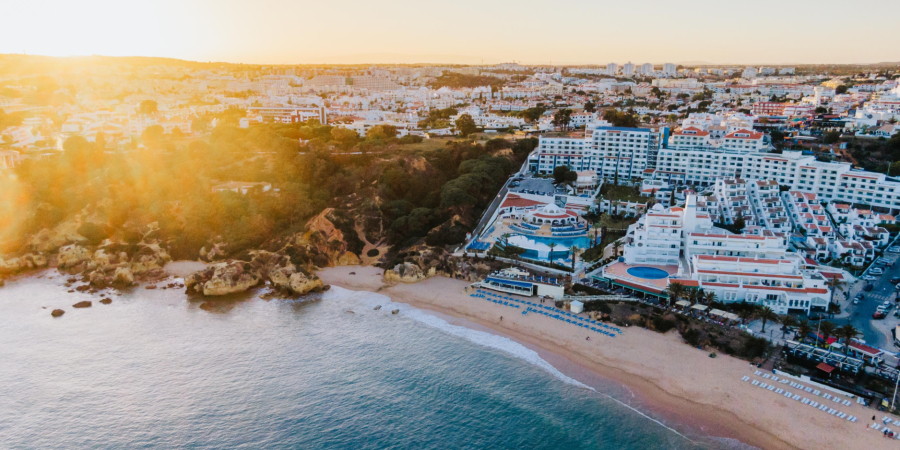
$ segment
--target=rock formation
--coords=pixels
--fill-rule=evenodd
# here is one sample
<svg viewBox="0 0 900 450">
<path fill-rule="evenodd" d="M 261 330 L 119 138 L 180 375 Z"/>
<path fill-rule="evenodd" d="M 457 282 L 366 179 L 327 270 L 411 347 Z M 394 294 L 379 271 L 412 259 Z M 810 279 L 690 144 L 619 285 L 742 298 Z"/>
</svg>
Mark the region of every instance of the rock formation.
<svg viewBox="0 0 900 450">
<path fill-rule="evenodd" d="M 267 281 L 276 289 L 290 295 L 302 295 L 312 292 L 318 292 L 324 290 L 325 286 L 319 277 L 304 270 L 291 263 L 289 256 L 278 253 L 263 251 L 252 251 L 250 262 L 233 260 L 214 264 L 202 271 L 196 272 L 185 279 L 185 287 L 188 293 L 209 296 L 223 295 L 244 291 Z"/>
</svg>

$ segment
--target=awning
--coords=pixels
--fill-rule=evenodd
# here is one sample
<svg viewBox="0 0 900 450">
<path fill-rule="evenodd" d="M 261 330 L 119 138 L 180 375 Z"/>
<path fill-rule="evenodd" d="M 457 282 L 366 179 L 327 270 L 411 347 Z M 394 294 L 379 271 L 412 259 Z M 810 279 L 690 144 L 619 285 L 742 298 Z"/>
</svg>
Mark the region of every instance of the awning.
<svg viewBox="0 0 900 450">
<path fill-rule="evenodd" d="M 690 305 L 690 301 L 685 300 L 681 300 L 677 302 L 676 301 L 675 305 L 683 307 L 689 306 Z"/>
<path fill-rule="evenodd" d="M 830 374 L 834 369 L 835 368 L 831 366 L 823 362 L 823 363 L 818 364 L 816 367 L 817 369 Z"/>
<path fill-rule="evenodd" d="M 725 311 L 717 309 L 712 309 L 709 313 L 709 315 L 714 316 L 723 316 L 727 313 Z"/>
<path fill-rule="evenodd" d="M 709 306 L 699 304 L 695 304 L 691 309 L 694 309 L 700 311 L 704 311 L 709 308 L 707 307 Z"/>
</svg>

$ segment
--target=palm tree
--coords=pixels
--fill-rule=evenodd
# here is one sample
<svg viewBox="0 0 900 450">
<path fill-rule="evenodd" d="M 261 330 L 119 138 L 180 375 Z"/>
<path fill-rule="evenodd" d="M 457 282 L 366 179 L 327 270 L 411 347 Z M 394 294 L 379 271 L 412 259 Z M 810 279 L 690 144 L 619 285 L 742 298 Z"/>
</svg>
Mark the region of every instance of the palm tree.
<svg viewBox="0 0 900 450">
<path fill-rule="evenodd" d="M 700 302 L 704 297 L 703 290 L 699 289 L 691 289 L 688 293 L 687 297 L 691 304 L 691 306 Z"/>
<path fill-rule="evenodd" d="M 833 336 L 837 328 L 835 324 L 831 322 L 825 321 L 821 321 L 819 327 L 819 333 L 821 336 L 826 348 L 827 348 L 828 344 L 828 339 Z"/>
<path fill-rule="evenodd" d="M 570 247 L 570 251 L 572 256 L 572 269 L 574 274 L 575 268 L 577 254 L 577 252 L 579 249 L 577 246 L 573 245 Z"/>
<path fill-rule="evenodd" d="M 765 327 L 768 321 L 777 319 L 777 315 L 775 313 L 771 308 L 767 306 L 763 306 L 759 311 L 759 316 L 762 321 L 762 327 L 761 332 L 764 333 L 765 331 Z"/>
<path fill-rule="evenodd" d="M 788 315 L 784 315 L 779 318 L 779 321 L 782 325 L 782 338 L 784 338 L 787 332 L 791 330 L 795 326 L 798 324 L 797 320 L 794 316 Z"/>
<path fill-rule="evenodd" d="M 812 331 L 812 326 L 807 319 L 803 319 L 805 320 L 800 321 L 797 327 L 794 337 L 797 339 L 797 335 L 800 335 L 800 342 L 808 336 Z"/>
<path fill-rule="evenodd" d="M 704 294 L 703 301 L 706 305 L 710 305 L 715 302 L 717 301 L 717 297 L 714 291 L 709 291 Z"/>
<path fill-rule="evenodd" d="M 846 283 L 835 277 L 830 278 L 826 284 L 831 288 L 830 303 L 834 303 L 834 296 L 837 290 L 842 290 Z"/>
<path fill-rule="evenodd" d="M 683 284 L 676 282 L 670 282 L 666 290 L 666 294 L 668 295 L 668 301 L 669 305 L 673 305 L 685 294 L 686 290 L 685 286 Z"/>
<path fill-rule="evenodd" d="M 613 256 L 618 257 L 620 248 L 621 248 L 621 244 L 619 240 L 618 239 L 613 242 Z"/>
<path fill-rule="evenodd" d="M 841 327 L 836 330 L 836 335 L 844 339 L 844 353 L 847 354 L 849 350 L 849 346 L 852 339 L 860 335 L 861 333 L 860 331 L 850 324 L 848 323 Z"/>
</svg>

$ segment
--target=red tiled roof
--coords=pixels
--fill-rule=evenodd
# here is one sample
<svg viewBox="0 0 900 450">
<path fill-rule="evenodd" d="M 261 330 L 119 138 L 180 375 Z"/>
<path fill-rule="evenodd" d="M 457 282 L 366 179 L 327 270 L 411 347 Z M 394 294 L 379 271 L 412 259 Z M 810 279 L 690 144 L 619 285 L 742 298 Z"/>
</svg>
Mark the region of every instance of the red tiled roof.
<svg viewBox="0 0 900 450">
<path fill-rule="evenodd" d="M 534 200 L 523 198 L 517 195 L 513 194 L 509 194 L 507 198 L 501 206 L 501 208 L 514 207 L 527 207 L 532 206 L 543 205 L 547 203 Z"/>
</svg>

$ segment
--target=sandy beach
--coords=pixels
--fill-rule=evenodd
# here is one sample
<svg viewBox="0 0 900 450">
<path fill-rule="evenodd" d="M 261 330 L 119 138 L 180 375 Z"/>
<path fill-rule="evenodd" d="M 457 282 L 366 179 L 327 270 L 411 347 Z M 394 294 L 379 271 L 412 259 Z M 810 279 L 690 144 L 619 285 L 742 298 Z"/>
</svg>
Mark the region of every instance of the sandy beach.
<svg viewBox="0 0 900 450">
<path fill-rule="evenodd" d="M 389 296 L 393 301 L 467 320 L 528 345 L 559 355 L 586 370 L 628 386 L 656 413 L 666 417 L 676 417 L 679 422 L 697 428 L 710 435 L 732 438 L 762 449 L 815 449 L 900 448 L 900 442 L 883 437 L 881 433 L 867 428 L 876 412 L 853 402 L 851 406 L 834 404 L 834 408 L 859 418 L 859 422 L 853 423 L 740 380 L 744 375 L 765 381 L 753 374 L 756 368 L 745 361 L 723 355 L 709 359 L 709 352 L 693 348 L 683 343 L 676 332 L 662 334 L 632 327 L 622 329 L 625 333 L 615 338 L 609 338 L 536 314 L 522 315 L 520 311 L 471 297 L 463 290 L 469 283 L 437 276 L 416 284 L 384 285 L 380 275 L 383 270 L 373 267 L 347 266 L 320 270 L 319 275 L 325 282 L 349 289 L 376 292 Z M 785 389 L 818 401 L 823 399 L 780 384 Z"/>
</svg>

